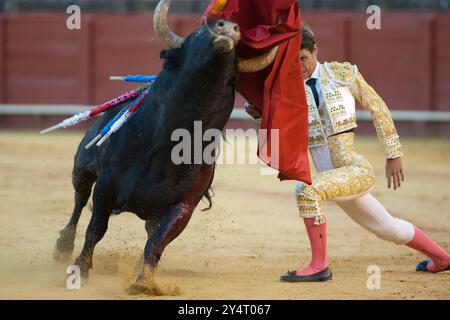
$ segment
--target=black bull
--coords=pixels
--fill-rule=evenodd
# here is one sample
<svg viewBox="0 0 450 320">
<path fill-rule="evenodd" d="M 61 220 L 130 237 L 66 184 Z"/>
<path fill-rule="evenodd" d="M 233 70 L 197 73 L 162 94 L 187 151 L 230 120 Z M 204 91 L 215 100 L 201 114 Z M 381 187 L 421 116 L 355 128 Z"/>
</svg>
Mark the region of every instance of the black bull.
<svg viewBox="0 0 450 320">
<path fill-rule="evenodd" d="M 144 220 L 148 238 L 144 254 L 144 267 L 138 281 L 148 282 L 152 280 L 154 270 L 165 247 L 181 233 L 189 222 L 193 211 L 204 195 L 209 199 L 208 191 L 213 180 L 215 164 L 174 164 L 171 160 L 171 151 L 177 142 L 171 141 L 171 132 L 182 127 L 193 133 L 194 121 L 202 121 L 202 130 L 214 129 L 223 130 L 232 112 L 239 73 L 234 45 L 229 52 L 213 40 L 213 29 L 224 20 L 208 26 L 204 25 L 186 39 L 181 47 L 162 51 L 161 56 L 166 62 L 151 91 L 132 119 L 99 148 L 84 149 L 86 145 L 98 134 L 101 128 L 124 107 L 119 106 L 109 111 L 91 127 L 82 140 L 76 153 L 72 176 L 72 180 L 75 191 L 75 206 L 69 222 L 61 232 L 56 245 L 55 258 L 70 256 L 73 250 L 77 224 L 82 210 L 89 199 L 94 182 L 92 216 L 86 231 L 84 247 L 75 262 L 80 268 L 83 277 L 88 277 L 95 245 L 101 240 L 107 230 L 110 215 L 130 211 Z"/>
</svg>

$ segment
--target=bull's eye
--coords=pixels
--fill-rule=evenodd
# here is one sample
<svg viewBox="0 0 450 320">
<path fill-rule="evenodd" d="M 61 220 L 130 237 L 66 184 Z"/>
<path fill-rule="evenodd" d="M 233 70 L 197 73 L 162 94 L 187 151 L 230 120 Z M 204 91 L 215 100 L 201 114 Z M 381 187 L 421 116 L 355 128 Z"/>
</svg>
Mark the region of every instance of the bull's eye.
<svg viewBox="0 0 450 320">
<path fill-rule="evenodd" d="M 220 27 L 224 27 L 225 25 L 224 20 L 223 22 L 222 20 L 218 22 L 218 26 Z"/>
<path fill-rule="evenodd" d="M 237 26 L 235 26 L 234 29 L 234 31 L 238 32 L 239 30 Z"/>
</svg>

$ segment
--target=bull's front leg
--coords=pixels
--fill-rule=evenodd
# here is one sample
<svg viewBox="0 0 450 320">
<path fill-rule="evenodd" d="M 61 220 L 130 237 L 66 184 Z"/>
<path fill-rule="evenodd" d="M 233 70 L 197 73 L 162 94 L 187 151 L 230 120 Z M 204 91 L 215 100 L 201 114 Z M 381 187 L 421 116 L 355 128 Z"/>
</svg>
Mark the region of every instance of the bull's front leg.
<svg viewBox="0 0 450 320">
<path fill-rule="evenodd" d="M 138 294 L 159 295 L 163 294 L 154 280 L 154 274 L 164 249 L 171 242 L 185 229 L 191 217 L 195 207 L 195 204 L 187 200 L 174 206 L 161 218 L 146 221 L 145 227 L 148 235 L 148 239 L 144 251 L 144 264 L 141 272 L 135 284 L 131 285 L 128 289 L 128 294 Z"/>
</svg>

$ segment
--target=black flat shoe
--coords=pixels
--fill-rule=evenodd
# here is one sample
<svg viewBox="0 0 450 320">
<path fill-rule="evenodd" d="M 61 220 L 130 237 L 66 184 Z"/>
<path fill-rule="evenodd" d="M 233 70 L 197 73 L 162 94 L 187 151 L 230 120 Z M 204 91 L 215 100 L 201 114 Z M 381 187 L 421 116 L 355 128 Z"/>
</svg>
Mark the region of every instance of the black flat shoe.
<svg viewBox="0 0 450 320">
<path fill-rule="evenodd" d="M 429 272 L 427 268 L 428 264 L 432 261 L 430 260 L 426 260 L 422 262 L 418 264 L 417 264 L 416 268 L 416 272 Z M 450 264 L 445 270 L 441 271 L 441 272 L 445 271 L 449 271 L 450 269 Z"/>
<path fill-rule="evenodd" d="M 318 273 L 312 275 L 304 276 L 300 276 L 296 274 L 296 271 L 288 272 L 288 274 L 281 276 L 280 280 L 284 282 L 320 282 L 328 281 L 332 279 L 332 273 L 330 269 L 326 267 L 326 269 Z"/>
</svg>

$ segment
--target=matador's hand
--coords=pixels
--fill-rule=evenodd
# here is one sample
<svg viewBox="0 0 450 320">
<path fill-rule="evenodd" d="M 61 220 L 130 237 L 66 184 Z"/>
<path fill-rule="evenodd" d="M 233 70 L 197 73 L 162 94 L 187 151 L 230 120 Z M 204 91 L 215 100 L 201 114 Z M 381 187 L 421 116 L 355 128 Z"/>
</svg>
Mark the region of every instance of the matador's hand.
<svg viewBox="0 0 450 320">
<path fill-rule="evenodd" d="M 261 116 L 259 112 L 254 106 L 247 102 L 244 104 L 244 108 L 247 114 L 248 114 L 256 120 L 260 120 Z"/>
<path fill-rule="evenodd" d="M 388 188 L 390 189 L 393 184 L 394 190 L 396 190 L 401 187 L 401 183 L 406 179 L 404 178 L 403 165 L 400 156 L 399 158 L 391 159 L 387 159 L 386 164 L 385 171 L 386 169 L 386 177 L 388 181 Z"/>
</svg>

